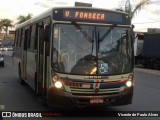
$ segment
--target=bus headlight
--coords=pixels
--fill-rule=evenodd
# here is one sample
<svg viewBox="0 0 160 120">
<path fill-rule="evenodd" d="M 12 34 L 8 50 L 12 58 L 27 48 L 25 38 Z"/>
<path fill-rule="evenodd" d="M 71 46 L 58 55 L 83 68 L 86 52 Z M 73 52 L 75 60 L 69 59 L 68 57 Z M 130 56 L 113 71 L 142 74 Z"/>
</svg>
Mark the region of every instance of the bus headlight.
<svg viewBox="0 0 160 120">
<path fill-rule="evenodd" d="M 54 84 L 56 88 L 61 89 L 62 87 L 62 82 L 60 81 L 56 81 Z"/>
<path fill-rule="evenodd" d="M 132 82 L 131 81 L 127 81 L 126 84 L 127 87 L 131 87 L 132 86 Z"/>
<path fill-rule="evenodd" d="M 126 82 L 126 86 L 129 88 L 133 86 L 134 86 L 133 75 L 134 74 L 130 74 L 128 77 L 128 81 Z"/>
<path fill-rule="evenodd" d="M 58 75 L 53 75 L 52 78 L 53 84 L 55 87 L 55 88 L 59 89 L 63 89 L 63 84 Z"/>
</svg>

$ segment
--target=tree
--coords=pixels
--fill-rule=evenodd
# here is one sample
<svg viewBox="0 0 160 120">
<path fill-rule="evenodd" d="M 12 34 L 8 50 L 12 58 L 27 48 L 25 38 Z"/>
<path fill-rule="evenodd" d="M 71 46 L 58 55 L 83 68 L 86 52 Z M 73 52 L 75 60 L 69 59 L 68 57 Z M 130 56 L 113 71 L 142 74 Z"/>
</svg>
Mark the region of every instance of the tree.
<svg viewBox="0 0 160 120">
<path fill-rule="evenodd" d="M 3 23 L 1 19 L 0 22 L 0 34 L 3 29 Z"/>
<path fill-rule="evenodd" d="M 22 23 L 32 18 L 32 14 L 28 14 L 27 16 L 21 15 L 17 18 L 18 22 L 18 24 Z"/>
<path fill-rule="evenodd" d="M 142 0 L 137 4 L 135 6 L 130 3 L 130 0 L 126 0 L 125 5 L 125 7 L 123 8 L 118 8 L 115 10 L 124 12 L 128 13 L 131 19 L 137 14 L 137 12 L 141 10 L 144 6 L 145 5 L 149 3 L 151 1 L 149 0 Z"/>
<path fill-rule="evenodd" d="M 11 20 L 9 19 L 5 19 L 7 18 L 3 19 L 2 19 L 0 23 L 2 24 L 0 26 L 2 30 L 3 28 L 6 34 L 6 39 L 7 37 L 8 28 L 11 27 L 11 28 L 15 26 L 13 25 Z"/>
</svg>

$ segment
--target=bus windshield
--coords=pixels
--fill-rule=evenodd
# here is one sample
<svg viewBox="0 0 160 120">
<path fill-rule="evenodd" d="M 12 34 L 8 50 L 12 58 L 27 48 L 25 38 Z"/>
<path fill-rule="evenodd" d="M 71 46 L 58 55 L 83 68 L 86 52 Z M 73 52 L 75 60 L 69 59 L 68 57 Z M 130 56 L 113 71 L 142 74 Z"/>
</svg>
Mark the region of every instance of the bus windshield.
<svg viewBox="0 0 160 120">
<path fill-rule="evenodd" d="M 53 34 L 52 57 L 52 64 L 53 70 L 57 71 L 57 72 L 70 74 L 87 75 L 112 75 L 117 74 L 128 73 L 132 71 L 133 63 L 133 55 L 131 41 L 131 32 L 130 28 L 108 26 L 89 25 L 71 24 L 55 24 L 53 28 Z"/>
</svg>

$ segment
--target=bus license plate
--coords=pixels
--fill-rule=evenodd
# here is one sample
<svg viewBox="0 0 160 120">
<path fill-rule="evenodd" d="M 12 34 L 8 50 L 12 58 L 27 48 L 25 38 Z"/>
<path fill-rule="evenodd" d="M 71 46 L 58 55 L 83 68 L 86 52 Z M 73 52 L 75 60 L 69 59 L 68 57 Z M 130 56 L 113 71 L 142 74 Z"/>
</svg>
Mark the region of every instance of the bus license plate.
<svg viewBox="0 0 160 120">
<path fill-rule="evenodd" d="M 93 104 L 104 103 L 104 100 L 102 99 L 90 99 L 90 104 Z"/>
</svg>

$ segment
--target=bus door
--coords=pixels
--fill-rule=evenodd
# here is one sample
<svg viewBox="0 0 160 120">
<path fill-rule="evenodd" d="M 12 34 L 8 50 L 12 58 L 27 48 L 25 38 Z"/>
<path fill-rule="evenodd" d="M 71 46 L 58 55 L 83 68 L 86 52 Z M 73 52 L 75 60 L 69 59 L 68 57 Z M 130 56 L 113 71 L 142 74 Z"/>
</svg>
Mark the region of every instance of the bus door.
<svg viewBox="0 0 160 120">
<path fill-rule="evenodd" d="M 44 28 L 43 24 L 38 24 L 38 33 L 37 48 L 37 54 L 36 59 L 37 63 L 36 67 L 37 71 L 37 75 L 36 76 L 37 78 L 35 82 L 35 90 L 37 94 L 41 94 L 42 92 L 43 85 L 42 87 L 43 81 L 43 47 L 44 47 L 43 43 L 44 45 L 43 40 Z"/>
<path fill-rule="evenodd" d="M 47 79 L 48 81 L 47 77 L 47 73 L 48 69 L 47 65 L 48 65 L 47 61 L 47 57 L 49 54 L 49 45 L 50 33 L 47 32 L 50 30 L 50 25 L 40 25 L 38 28 L 38 44 L 37 49 L 38 47 L 37 52 L 37 83 L 36 83 L 37 85 L 36 92 L 41 95 L 43 101 L 45 99 L 46 95 Z M 49 35 L 46 35 L 47 34 Z"/>
</svg>

